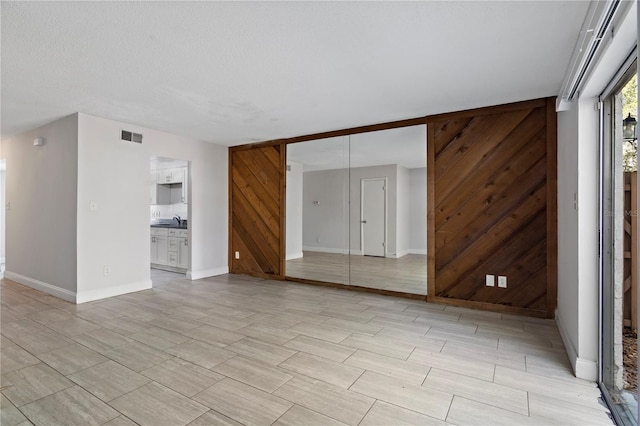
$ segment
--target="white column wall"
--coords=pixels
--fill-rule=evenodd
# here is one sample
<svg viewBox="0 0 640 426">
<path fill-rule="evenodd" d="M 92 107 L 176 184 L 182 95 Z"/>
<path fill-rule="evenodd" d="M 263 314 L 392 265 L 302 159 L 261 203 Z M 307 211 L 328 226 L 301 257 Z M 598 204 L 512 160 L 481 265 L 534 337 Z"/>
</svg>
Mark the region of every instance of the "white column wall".
<svg viewBox="0 0 640 426">
<path fill-rule="evenodd" d="M 589 98 L 573 102 L 570 110 L 558 113 L 558 304 L 556 319 L 576 377 L 595 381 L 597 377 L 598 343 L 598 267 L 599 261 L 598 252 L 599 242 L 598 237 L 599 219 L 598 215 L 599 155 L 597 98 Z"/>
</svg>

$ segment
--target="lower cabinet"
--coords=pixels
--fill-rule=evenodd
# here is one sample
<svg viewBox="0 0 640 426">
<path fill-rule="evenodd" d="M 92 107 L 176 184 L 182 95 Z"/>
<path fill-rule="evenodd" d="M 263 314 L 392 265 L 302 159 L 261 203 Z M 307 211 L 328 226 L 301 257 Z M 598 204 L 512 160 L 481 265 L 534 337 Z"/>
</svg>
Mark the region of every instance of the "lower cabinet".
<svg viewBox="0 0 640 426">
<path fill-rule="evenodd" d="M 163 228 L 151 228 L 151 255 L 150 259 L 151 263 L 157 266 L 169 266 L 173 268 L 187 269 L 189 264 L 188 235 L 188 230 L 182 230 Z"/>
<path fill-rule="evenodd" d="M 168 254 L 168 240 L 166 236 L 151 236 L 151 263 L 162 264 L 167 264 Z"/>
<path fill-rule="evenodd" d="M 189 259 L 188 238 L 181 238 L 181 241 L 179 247 L 179 253 L 178 251 L 179 256 L 178 267 L 183 268 L 188 268 Z"/>
</svg>

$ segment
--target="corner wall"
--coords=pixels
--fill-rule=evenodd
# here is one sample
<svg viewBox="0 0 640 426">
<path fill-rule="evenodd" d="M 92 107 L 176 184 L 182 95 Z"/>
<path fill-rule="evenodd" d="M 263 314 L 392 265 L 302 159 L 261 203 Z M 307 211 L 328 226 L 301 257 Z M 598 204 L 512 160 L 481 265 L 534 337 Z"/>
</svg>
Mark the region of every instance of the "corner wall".
<svg viewBox="0 0 640 426">
<path fill-rule="evenodd" d="M 77 288 L 76 237 L 76 213 L 78 149 L 77 144 L 78 115 L 72 115 L 28 132 L 6 139 L 2 141 L 2 155 L 6 162 L 6 201 L 11 206 L 6 212 L 6 278 L 46 292 L 69 301 L 75 301 Z M 33 146 L 34 138 L 45 138 L 44 146 Z"/>
</svg>

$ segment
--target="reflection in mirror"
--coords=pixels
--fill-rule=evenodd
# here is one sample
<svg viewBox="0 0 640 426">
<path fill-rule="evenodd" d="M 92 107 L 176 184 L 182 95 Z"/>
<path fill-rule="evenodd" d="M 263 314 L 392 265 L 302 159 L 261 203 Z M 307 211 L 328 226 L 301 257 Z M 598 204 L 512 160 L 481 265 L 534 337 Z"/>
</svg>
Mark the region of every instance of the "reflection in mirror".
<svg viewBox="0 0 640 426">
<path fill-rule="evenodd" d="M 350 244 L 351 249 L 350 268 L 350 285 L 417 294 L 426 294 L 427 287 L 426 236 L 426 125 L 408 127 L 351 135 L 350 140 Z"/>
<path fill-rule="evenodd" d="M 349 284 L 348 231 L 348 137 L 332 138 L 291 144 L 287 145 L 286 204 L 286 277 L 342 284 Z"/>
<path fill-rule="evenodd" d="M 421 125 L 287 145 L 287 159 L 286 276 L 295 278 L 352 285 L 415 294 L 427 294 L 426 236 L 426 126 Z"/>
</svg>

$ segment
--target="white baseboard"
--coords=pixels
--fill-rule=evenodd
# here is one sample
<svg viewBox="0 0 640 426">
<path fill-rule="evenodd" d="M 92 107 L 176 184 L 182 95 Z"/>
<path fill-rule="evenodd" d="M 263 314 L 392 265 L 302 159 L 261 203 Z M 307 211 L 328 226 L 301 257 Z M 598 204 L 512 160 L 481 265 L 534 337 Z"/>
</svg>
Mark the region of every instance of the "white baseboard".
<svg viewBox="0 0 640 426">
<path fill-rule="evenodd" d="M 213 276 L 221 275 L 229 273 L 228 265 L 224 267 L 216 268 L 212 269 L 197 271 L 188 271 L 186 275 L 188 280 L 196 280 Z"/>
<path fill-rule="evenodd" d="M 386 257 L 400 258 L 410 254 L 425 255 L 426 255 L 426 250 L 422 249 L 407 249 L 409 250 L 405 250 L 401 251 L 394 255 L 389 255 Z"/>
<path fill-rule="evenodd" d="M 41 281 L 19 274 L 9 271 L 5 271 L 4 276 L 7 279 L 54 296 L 73 303 L 76 303 L 76 293 L 42 281 Z"/>
<path fill-rule="evenodd" d="M 324 247 L 308 246 L 304 246 L 303 249 L 305 251 L 320 252 L 325 253 L 342 254 L 346 254 L 347 250 L 345 249 L 330 248 Z M 350 251 L 350 254 L 357 255 L 362 255 L 362 251 L 354 249 Z"/>
<path fill-rule="evenodd" d="M 575 375 L 578 378 L 586 380 L 595 381 L 598 379 L 598 369 L 597 362 L 579 358 L 577 350 L 574 345 L 558 312 L 556 311 L 555 319 L 562 339 L 567 352 L 568 357 Z"/>
<path fill-rule="evenodd" d="M 129 293 L 145 290 L 152 288 L 152 281 L 149 280 L 142 281 L 110 287 L 84 291 L 77 293 L 75 302 L 79 304 L 92 301 L 116 296 Z"/>
<path fill-rule="evenodd" d="M 292 260 L 300 258 L 304 257 L 303 256 L 303 251 L 291 254 L 287 254 L 286 258 L 287 262 L 288 260 Z"/>
</svg>

